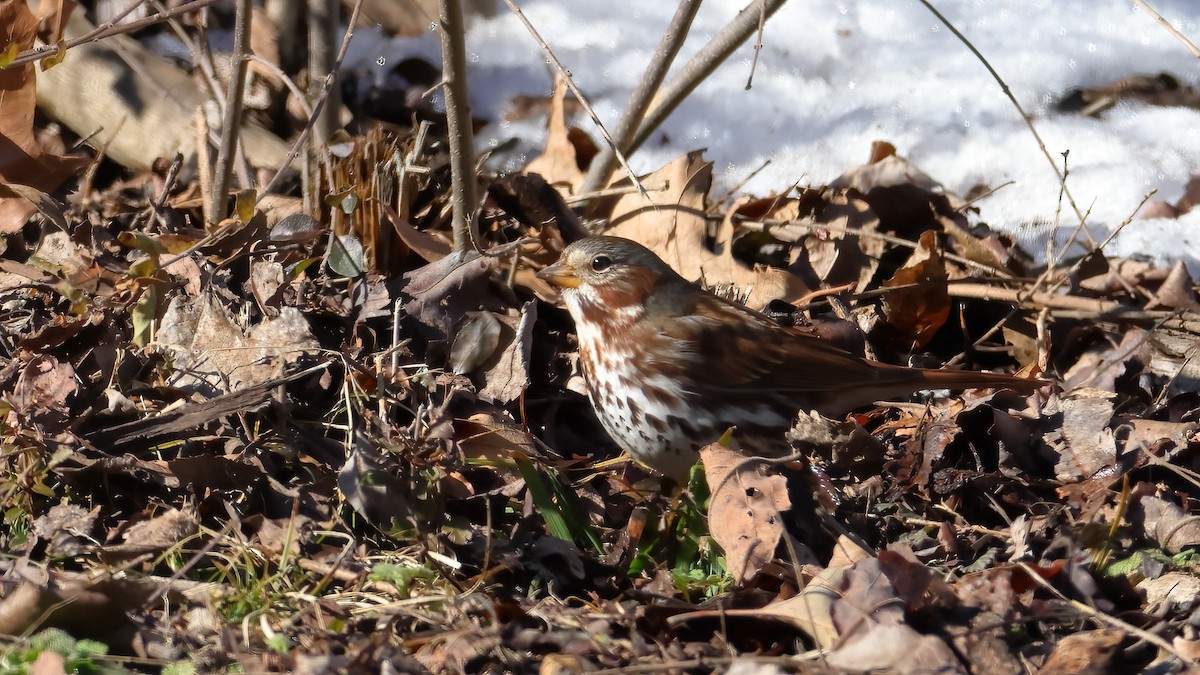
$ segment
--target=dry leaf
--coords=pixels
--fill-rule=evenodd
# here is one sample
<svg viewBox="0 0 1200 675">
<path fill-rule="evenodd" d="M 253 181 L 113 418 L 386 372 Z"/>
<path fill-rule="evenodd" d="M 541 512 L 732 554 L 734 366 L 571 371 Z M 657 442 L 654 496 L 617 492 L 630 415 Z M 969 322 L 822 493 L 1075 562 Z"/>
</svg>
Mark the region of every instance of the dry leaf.
<svg viewBox="0 0 1200 675">
<path fill-rule="evenodd" d="M 576 145 L 572 140 L 571 130 L 567 125 L 564 105 L 567 91 L 565 81 L 557 76 L 550 111 L 546 144 L 542 154 L 532 160 L 524 167 L 523 172 L 527 174 L 538 174 L 547 182 L 568 194 L 575 193 L 585 177 Z"/>
<path fill-rule="evenodd" d="M 1052 430 L 1045 435 L 1046 442 L 1059 453 L 1055 468 L 1055 475 L 1060 480 L 1066 482 L 1089 478 L 1102 469 L 1113 465 L 1116 460 L 1116 444 L 1113 432 L 1109 427 L 1113 411 L 1112 393 L 1092 389 L 1080 389 L 1060 398 L 1060 409 L 1062 413 L 1062 423 L 1060 428 Z"/>
<path fill-rule="evenodd" d="M 278 316 L 259 323 L 246 334 L 235 322 L 231 313 L 213 293 L 207 293 L 195 299 L 177 296 L 171 302 L 162 320 L 155 344 L 172 353 L 175 370 L 173 382 L 176 386 L 210 396 L 239 389 L 279 377 L 282 366 L 319 347 L 304 316 L 294 307 L 284 307 Z"/>
<path fill-rule="evenodd" d="M 843 192 L 827 195 L 811 190 L 805 192 L 800 200 L 801 214 L 792 224 L 772 229 L 772 234 L 783 241 L 801 241 L 804 246 L 796 251 L 803 257 L 796 262 L 810 266 L 816 278 L 828 288 L 853 283 L 855 292 L 865 292 L 873 278 L 886 242 L 870 235 L 878 231 L 880 221 L 867 202 L 859 197 Z"/>
<path fill-rule="evenodd" d="M 519 317 L 503 316 L 499 318 L 501 325 L 499 347 L 488 360 L 482 364 L 482 375 L 484 382 L 478 393 L 480 399 L 497 403 L 508 403 L 521 395 L 529 384 L 529 366 L 532 347 L 532 331 L 536 318 L 536 303 L 531 301 L 523 304 Z"/>
<path fill-rule="evenodd" d="M 1145 536 L 1172 555 L 1179 553 L 1185 548 L 1200 545 L 1200 521 L 1197 517 L 1186 512 L 1173 502 L 1155 495 L 1143 495 L 1130 504 L 1128 515 L 1128 521 L 1138 527 Z"/>
<path fill-rule="evenodd" d="M 0 69 L 0 183 L 20 183 L 40 192 L 51 191 L 86 164 L 86 160 L 44 152 L 34 131 L 34 115 L 36 104 L 36 70 L 33 63 Z M 33 46 L 38 23 L 25 2 L 0 2 L 0 54 L 14 46 L 20 52 Z M 3 194 L 0 198 L 0 233 L 11 233 L 21 228 L 34 211 L 34 203 Z"/>
<path fill-rule="evenodd" d="M 1057 645 L 1038 673 L 1038 675 L 1104 675 L 1110 672 L 1110 664 L 1117 648 L 1124 639 L 1124 634 L 1118 631 L 1101 629 L 1075 633 L 1065 636 Z"/>
<path fill-rule="evenodd" d="M 467 312 L 478 309 L 495 263 L 495 258 L 481 256 L 472 250 L 465 253 L 452 252 L 439 260 L 404 275 L 407 282 L 403 292 L 412 298 L 404 306 L 405 312 L 427 325 L 437 328 L 447 335 Z"/>
<path fill-rule="evenodd" d="M 734 258 L 731 251 L 734 235 L 732 216 L 726 217 L 716 233 L 713 252 L 705 245 L 707 196 L 712 180 L 712 163 L 702 159 L 700 151 L 676 159 L 643 179 L 645 185 L 667 184 L 666 190 L 649 192 L 644 196 L 638 192 L 627 193 L 615 205 L 610 215 L 610 226 L 606 234 L 633 239 L 648 247 L 685 278 L 708 287 L 733 286 L 741 290 L 745 297 L 744 304 L 759 310 L 775 298 L 792 302 L 805 294 L 805 287 L 799 279 L 785 270 L 761 266 L 752 269 Z"/>
<path fill-rule="evenodd" d="M 774 551 L 783 533 L 782 513 L 791 507 L 785 478 L 773 472 L 770 464 L 762 459 L 749 458 L 739 451 L 717 444 L 711 444 L 700 450 L 700 456 L 705 468 L 706 479 L 712 494 L 709 512 L 709 527 L 713 538 L 725 551 L 728 569 L 735 582 L 741 583 L 751 578 L 774 557 Z"/>
<path fill-rule="evenodd" d="M 75 378 L 75 371 L 70 364 L 60 362 L 52 355 L 42 355 L 33 358 L 24 368 L 17 380 L 10 401 L 14 411 L 27 415 L 40 411 L 50 410 L 62 412 L 66 411 L 68 399 L 76 393 L 78 388 Z"/>
<path fill-rule="evenodd" d="M 919 244 L 903 267 L 884 283 L 884 287 L 893 289 L 883 296 L 883 315 L 892 335 L 904 348 L 915 351 L 924 347 L 949 318 L 951 306 L 950 297 L 947 288 L 947 274 L 934 231 L 926 231 L 921 236 Z"/>
</svg>

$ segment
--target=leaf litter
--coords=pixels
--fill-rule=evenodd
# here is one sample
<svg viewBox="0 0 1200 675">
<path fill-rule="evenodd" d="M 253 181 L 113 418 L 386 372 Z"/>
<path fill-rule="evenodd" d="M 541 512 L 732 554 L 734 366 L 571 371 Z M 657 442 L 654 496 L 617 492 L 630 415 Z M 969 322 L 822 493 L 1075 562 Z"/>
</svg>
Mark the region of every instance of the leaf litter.
<svg viewBox="0 0 1200 675">
<path fill-rule="evenodd" d="M 0 157 L 0 177 L 17 161 L 28 183 L 3 186 L 5 254 L 0 263 L 0 407 L 4 410 L 0 598 L 1 660 L 49 673 L 98 656 L 130 669 L 208 672 L 614 672 L 628 666 L 683 671 L 974 672 L 1189 671 L 1200 657 L 1195 615 L 1200 500 L 1197 288 L 1184 267 L 1105 258 L 1102 250 L 1048 268 L 976 219 L 967 203 L 879 142 L 868 163 L 826 186 L 781 186 L 777 195 L 711 196 L 712 165 L 696 150 L 641 178 L 644 193 L 619 179 L 584 211 L 571 210 L 595 145 L 569 123 L 561 88 L 550 102 L 547 148 L 522 174 L 476 177 L 486 189 L 477 251 L 451 251 L 444 119 L 420 100 L 399 123 L 378 124 L 359 113 L 353 136 L 309 196 L 326 205 L 305 213 L 293 187 L 214 226 L 204 224 L 194 156 L 172 177 L 171 158 L 148 157 L 69 183 L 83 164 L 42 142 L 32 105 L 33 79 L 8 78 L 0 134 L 24 154 Z M 590 228 L 641 240 L 685 276 L 770 315 L 891 363 L 1023 371 L 1055 382 L 1026 397 L 1009 392 L 930 393 L 867 407 L 836 421 L 802 411 L 789 437 L 797 453 L 786 462 L 750 459 L 715 443 L 687 485 L 673 485 L 622 458 L 571 381 L 580 375 L 571 325 L 535 272 Z"/>
</svg>

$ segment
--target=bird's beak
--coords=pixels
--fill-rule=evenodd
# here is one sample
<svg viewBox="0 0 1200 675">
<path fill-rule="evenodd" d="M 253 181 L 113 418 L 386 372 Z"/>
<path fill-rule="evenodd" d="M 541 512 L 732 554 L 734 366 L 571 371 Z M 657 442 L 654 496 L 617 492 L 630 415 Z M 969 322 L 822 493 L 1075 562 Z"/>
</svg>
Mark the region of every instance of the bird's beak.
<svg viewBox="0 0 1200 675">
<path fill-rule="evenodd" d="M 571 268 L 567 266 L 561 260 L 538 272 L 536 276 L 554 286 L 561 288 L 578 288 L 581 284 L 581 279 Z"/>
</svg>

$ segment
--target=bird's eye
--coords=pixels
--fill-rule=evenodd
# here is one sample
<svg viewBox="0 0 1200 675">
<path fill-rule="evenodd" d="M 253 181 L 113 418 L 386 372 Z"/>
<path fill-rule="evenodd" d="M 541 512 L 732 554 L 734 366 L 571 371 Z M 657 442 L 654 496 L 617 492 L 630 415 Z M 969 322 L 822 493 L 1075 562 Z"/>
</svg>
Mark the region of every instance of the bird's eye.
<svg viewBox="0 0 1200 675">
<path fill-rule="evenodd" d="M 591 262 L 592 271 L 601 272 L 611 267 L 612 261 L 610 257 L 606 255 L 597 255 Z"/>
</svg>

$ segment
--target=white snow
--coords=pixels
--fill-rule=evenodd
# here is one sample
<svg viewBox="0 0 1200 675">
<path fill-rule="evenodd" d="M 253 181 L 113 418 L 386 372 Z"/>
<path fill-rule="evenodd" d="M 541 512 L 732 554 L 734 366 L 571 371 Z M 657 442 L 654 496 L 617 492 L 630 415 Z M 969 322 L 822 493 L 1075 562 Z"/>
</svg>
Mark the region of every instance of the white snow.
<svg viewBox="0 0 1200 675">
<path fill-rule="evenodd" d="M 752 90 L 744 90 L 752 56 L 753 38 L 713 74 L 630 161 L 636 171 L 649 171 L 688 150 L 703 147 L 716 164 L 719 192 L 742 181 L 768 159 L 772 162 L 743 188 L 761 196 L 793 185 L 822 185 L 866 160 L 872 140 L 885 140 L 949 190 L 963 195 L 976 183 L 994 187 L 1014 182 L 977 203 L 982 221 L 1013 232 L 1038 255 L 1059 211 L 1059 227 L 1069 230 L 1079 223 L 1065 202 L 1059 207 L 1059 184 L 1050 165 L 1017 112 L 985 68 L 941 22 L 916 0 L 791 0 L 767 24 Z M 1150 17 L 1126 0 L 941 0 L 934 4 L 987 58 L 1029 114 L 1057 163 L 1068 150 L 1069 186 L 1097 241 L 1129 216 L 1152 189 L 1156 199 L 1176 202 L 1191 174 L 1200 173 L 1200 111 L 1125 102 L 1096 119 L 1055 112 L 1053 102 L 1069 89 L 1110 83 L 1130 75 L 1169 72 L 1186 84 L 1200 83 L 1200 62 Z M 609 127 L 613 127 L 676 7 L 669 1 L 526 0 L 518 2 Z M 505 123 L 503 112 L 512 94 L 546 95 L 554 77 L 533 38 L 501 2 L 494 17 L 472 17 L 467 39 L 473 114 L 494 121 L 477 143 L 481 151 L 515 137 L 525 140 L 503 168 L 516 168 L 540 148 L 544 119 Z M 1195 271 L 1200 268 L 1200 213 L 1177 220 L 1134 221 L 1107 251 L 1189 261 Z M 367 33 L 353 45 L 358 62 L 385 70 L 388 60 L 418 53 L 439 62 L 435 34 L 385 45 Z M 681 65 L 740 10 L 748 0 L 705 0 L 676 64 Z M 1200 3 L 1195 0 L 1149 0 L 1179 31 L 1200 43 Z M 573 121 L 599 139 L 586 115 Z"/>
</svg>

